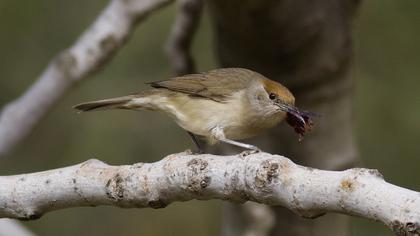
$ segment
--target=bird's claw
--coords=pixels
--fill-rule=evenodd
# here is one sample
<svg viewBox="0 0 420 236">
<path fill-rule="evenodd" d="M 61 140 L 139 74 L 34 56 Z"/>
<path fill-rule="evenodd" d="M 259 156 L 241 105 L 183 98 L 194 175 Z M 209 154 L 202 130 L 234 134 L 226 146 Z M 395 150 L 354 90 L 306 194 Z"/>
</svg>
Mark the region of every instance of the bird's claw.
<svg viewBox="0 0 420 236">
<path fill-rule="evenodd" d="M 192 151 L 193 156 L 194 155 L 198 155 L 205 154 L 204 150 L 200 149 Z"/>
<path fill-rule="evenodd" d="M 245 150 L 239 154 L 241 157 L 244 157 L 254 154 L 261 152 L 262 151 L 258 148 L 254 148 L 256 149 L 251 149 Z"/>
<path fill-rule="evenodd" d="M 197 155 L 204 154 L 204 151 L 200 149 L 196 150 L 187 149 L 183 152 L 187 155 Z"/>
<path fill-rule="evenodd" d="M 194 153 L 191 149 L 187 149 L 182 153 L 185 153 L 185 155 L 193 155 Z"/>
</svg>

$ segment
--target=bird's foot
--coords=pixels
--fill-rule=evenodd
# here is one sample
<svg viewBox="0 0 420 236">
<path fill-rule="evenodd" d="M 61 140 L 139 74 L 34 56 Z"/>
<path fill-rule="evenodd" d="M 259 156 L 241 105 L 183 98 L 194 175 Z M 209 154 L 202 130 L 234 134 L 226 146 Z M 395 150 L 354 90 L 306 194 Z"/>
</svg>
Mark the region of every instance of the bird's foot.
<svg viewBox="0 0 420 236">
<path fill-rule="evenodd" d="M 186 149 L 183 153 L 186 155 L 192 155 L 195 153 L 190 149 Z"/>
<path fill-rule="evenodd" d="M 201 149 L 195 150 L 187 149 L 183 152 L 187 155 L 197 155 L 204 154 L 204 151 Z"/>
<path fill-rule="evenodd" d="M 192 150 L 192 155 L 196 155 L 205 154 L 204 150 L 200 149 L 198 149 L 193 151 Z"/>
<path fill-rule="evenodd" d="M 239 155 L 242 157 L 244 157 L 254 154 L 261 152 L 261 150 L 259 148 L 255 147 L 255 148 L 242 151 Z"/>
</svg>

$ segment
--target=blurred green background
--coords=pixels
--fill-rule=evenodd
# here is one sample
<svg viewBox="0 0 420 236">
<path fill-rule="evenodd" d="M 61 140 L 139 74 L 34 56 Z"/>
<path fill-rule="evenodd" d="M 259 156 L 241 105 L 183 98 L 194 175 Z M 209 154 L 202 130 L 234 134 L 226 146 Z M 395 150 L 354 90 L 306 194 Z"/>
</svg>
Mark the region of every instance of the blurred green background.
<svg viewBox="0 0 420 236">
<path fill-rule="evenodd" d="M 152 162 L 170 153 L 179 152 L 192 147 L 189 137 L 168 118 L 157 114 L 145 112 L 113 111 L 78 115 L 70 106 L 83 101 L 122 95 L 146 89 L 144 82 L 168 78 L 171 74 L 170 67 L 162 49 L 174 17 L 174 5 L 152 15 L 145 23 L 138 27 L 126 46 L 121 50 L 105 69 L 81 84 L 65 97 L 37 128 L 33 134 L 11 154 L 0 159 L 0 175 L 15 174 L 38 171 L 75 164 L 91 158 L 98 158 L 110 164 L 128 164 L 138 162 Z M 379 169 L 389 182 L 420 191 L 420 144 L 420 82 L 418 74 L 420 63 L 420 29 L 420 0 L 397 1 L 385 0 L 363 1 L 357 17 L 354 30 L 355 56 L 353 76 L 356 81 L 355 94 L 355 126 L 362 159 L 365 166 Z M 71 44 L 84 29 L 89 25 L 108 2 L 104 0 L 48 0 L 26 1 L 0 0 L 0 107 L 19 96 L 33 83 L 52 57 Z M 185 203 L 175 203 L 162 210 L 140 209 L 122 209 L 106 207 L 67 209 L 47 214 L 39 220 L 24 223 L 39 235 L 218 235 L 220 226 L 222 201 L 194 202 Z M 206 15 L 195 40 L 193 52 L 201 72 L 216 67 L 211 48 L 211 36 Z M 392 235 L 385 226 L 368 220 L 352 218 L 352 235 Z"/>
</svg>

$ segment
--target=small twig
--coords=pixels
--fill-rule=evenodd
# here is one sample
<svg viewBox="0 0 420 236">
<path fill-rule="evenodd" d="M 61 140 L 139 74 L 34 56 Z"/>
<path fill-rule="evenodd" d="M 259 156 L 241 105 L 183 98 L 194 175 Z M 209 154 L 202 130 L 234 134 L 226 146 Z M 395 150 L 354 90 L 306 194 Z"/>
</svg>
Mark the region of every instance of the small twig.
<svg viewBox="0 0 420 236">
<path fill-rule="evenodd" d="M 195 64 L 190 52 L 192 41 L 199 24 L 202 13 L 204 2 L 203 0 L 178 0 L 178 10 L 176 18 L 171 30 L 166 47 L 166 51 L 176 75 L 182 75 L 196 72 Z"/>
</svg>

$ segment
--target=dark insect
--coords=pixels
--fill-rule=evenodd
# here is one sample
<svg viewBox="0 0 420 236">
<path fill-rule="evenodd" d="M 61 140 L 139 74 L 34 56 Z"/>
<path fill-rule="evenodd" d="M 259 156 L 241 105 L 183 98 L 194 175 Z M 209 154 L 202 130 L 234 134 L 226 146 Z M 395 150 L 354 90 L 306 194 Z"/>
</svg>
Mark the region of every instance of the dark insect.
<svg viewBox="0 0 420 236">
<path fill-rule="evenodd" d="M 301 141 L 302 140 L 304 135 L 312 129 L 314 123 L 313 122 L 313 118 L 315 117 L 319 117 L 320 115 L 316 113 L 305 111 L 301 111 L 297 109 L 293 110 L 290 110 L 287 114 L 286 120 L 288 124 L 292 127 L 297 134 L 299 134 L 299 141 Z"/>
</svg>

